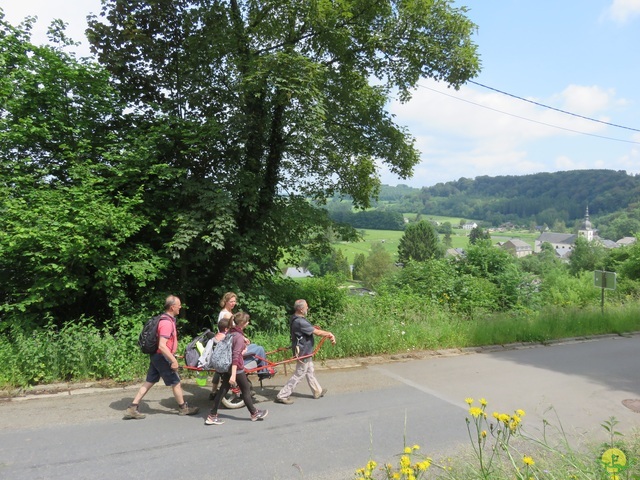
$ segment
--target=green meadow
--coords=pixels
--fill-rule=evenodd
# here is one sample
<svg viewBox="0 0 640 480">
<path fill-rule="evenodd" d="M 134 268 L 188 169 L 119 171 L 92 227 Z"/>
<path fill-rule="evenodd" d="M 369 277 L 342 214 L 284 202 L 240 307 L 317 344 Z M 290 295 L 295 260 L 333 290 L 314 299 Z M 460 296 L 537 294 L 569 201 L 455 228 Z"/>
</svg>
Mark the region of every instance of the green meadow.
<svg viewBox="0 0 640 480">
<path fill-rule="evenodd" d="M 362 229 L 358 230 L 362 237 L 362 241 L 358 242 L 335 242 L 334 247 L 341 250 L 351 264 L 353 263 L 355 256 L 361 253 L 368 255 L 371 251 L 371 246 L 375 243 L 382 244 L 395 260 L 397 256 L 399 242 L 403 235 L 403 231 Z M 453 248 L 465 248 L 468 244 L 468 237 L 469 231 L 458 228 L 455 228 L 461 223 L 459 218 L 428 216 L 430 217 L 423 216 L 421 219 L 436 220 L 441 222 L 448 221 L 454 226 L 451 238 Z M 491 232 L 492 243 L 505 242 L 513 238 L 517 238 L 528 243 L 533 247 L 535 239 L 539 236 L 538 232 L 532 232 L 519 230 L 518 231 L 498 232 Z M 415 214 L 404 214 L 408 218 L 415 217 Z"/>
</svg>

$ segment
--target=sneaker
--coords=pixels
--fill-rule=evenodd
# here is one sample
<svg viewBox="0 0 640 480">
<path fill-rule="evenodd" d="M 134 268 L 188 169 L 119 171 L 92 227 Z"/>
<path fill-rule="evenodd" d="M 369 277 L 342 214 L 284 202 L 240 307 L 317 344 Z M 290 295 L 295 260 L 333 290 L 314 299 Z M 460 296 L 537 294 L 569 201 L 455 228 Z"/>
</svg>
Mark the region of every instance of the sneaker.
<svg viewBox="0 0 640 480">
<path fill-rule="evenodd" d="M 318 394 L 319 393 L 314 393 L 313 397 L 315 398 L 313 399 L 318 399 L 322 397 L 326 394 L 328 390 L 325 388 L 323 388 L 321 392 Z"/>
<path fill-rule="evenodd" d="M 294 402 L 294 400 L 288 397 L 284 398 L 280 398 L 278 396 L 275 400 L 275 403 L 288 404 L 286 405 L 293 404 Z"/>
<path fill-rule="evenodd" d="M 125 414 L 124 419 L 143 419 L 147 416 L 145 414 L 141 414 L 138 410 L 138 406 L 132 406 L 128 407 Z"/>
<path fill-rule="evenodd" d="M 179 415 L 183 416 L 186 415 L 193 415 L 199 412 L 199 407 L 191 407 L 185 402 L 183 406 L 179 407 Z"/>
<path fill-rule="evenodd" d="M 258 410 L 253 414 L 251 416 L 251 421 L 263 420 L 268 414 L 268 410 Z"/>
<path fill-rule="evenodd" d="M 221 425 L 225 423 L 223 420 L 219 419 L 218 415 L 210 415 L 206 418 L 205 423 L 205 425 Z"/>
</svg>

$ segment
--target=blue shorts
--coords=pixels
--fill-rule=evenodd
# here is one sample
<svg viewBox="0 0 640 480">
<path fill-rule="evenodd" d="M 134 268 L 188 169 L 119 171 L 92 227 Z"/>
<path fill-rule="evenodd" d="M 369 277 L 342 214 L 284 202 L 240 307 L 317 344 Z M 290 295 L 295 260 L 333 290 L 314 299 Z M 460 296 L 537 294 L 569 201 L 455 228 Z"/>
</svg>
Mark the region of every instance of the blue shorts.
<svg viewBox="0 0 640 480">
<path fill-rule="evenodd" d="M 180 378 L 177 372 L 171 369 L 171 365 L 166 359 L 163 354 L 157 353 L 150 355 L 150 365 L 147 374 L 146 381 L 150 383 L 157 383 L 162 378 L 166 386 L 174 386 L 180 383 Z"/>
</svg>

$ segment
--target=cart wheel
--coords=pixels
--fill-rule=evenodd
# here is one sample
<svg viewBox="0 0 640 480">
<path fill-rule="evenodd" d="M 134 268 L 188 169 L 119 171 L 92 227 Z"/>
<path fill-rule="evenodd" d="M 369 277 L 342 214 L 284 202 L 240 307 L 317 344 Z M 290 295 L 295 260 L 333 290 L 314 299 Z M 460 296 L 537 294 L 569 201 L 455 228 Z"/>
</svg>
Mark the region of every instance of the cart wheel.
<svg viewBox="0 0 640 480">
<path fill-rule="evenodd" d="M 234 392 L 233 390 L 229 390 L 229 391 L 225 397 L 224 396 L 221 402 L 224 407 L 228 409 L 236 409 L 244 407 L 245 405 L 244 401 L 240 392 Z"/>
</svg>

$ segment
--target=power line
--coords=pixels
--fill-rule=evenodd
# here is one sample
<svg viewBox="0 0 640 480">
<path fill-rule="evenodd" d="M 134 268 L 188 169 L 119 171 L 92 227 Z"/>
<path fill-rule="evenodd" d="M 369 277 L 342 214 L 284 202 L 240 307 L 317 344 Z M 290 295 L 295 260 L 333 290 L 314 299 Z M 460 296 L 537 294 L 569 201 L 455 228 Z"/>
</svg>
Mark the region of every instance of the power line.
<svg viewBox="0 0 640 480">
<path fill-rule="evenodd" d="M 603 121 L 577 114 L 553 107 L 534 101 L 491 87 L 472 80 L 470 80 L 467 82 L 481 87 L 500 93 L 507 96 L 539 106 L 545 108 L 576 117 L 599 123 L 618 128 L 626 129 L 631 131 L 640 132 L 640 129 L 633 128 L 615 124 Z"/>
<path fill-rule="evenodd" d="M 614 141 L 633 144 L 640 145 L 640 142 L 610 137 L 584 132 L 563 127 L 535 120 L 529 118 L 506 112 L 455 96 L 423 85 L 419 85 L 420 87 L 451 98 L 499 113 L 510 116 L 541 125 L 583 135 Z M 636 130 L 628 127 L 620 127 L 622 128 L 626 128 L 630 130 Z M 581 117 L 590 120 L 593 120 L 587 117 Z"/>
</svg>

